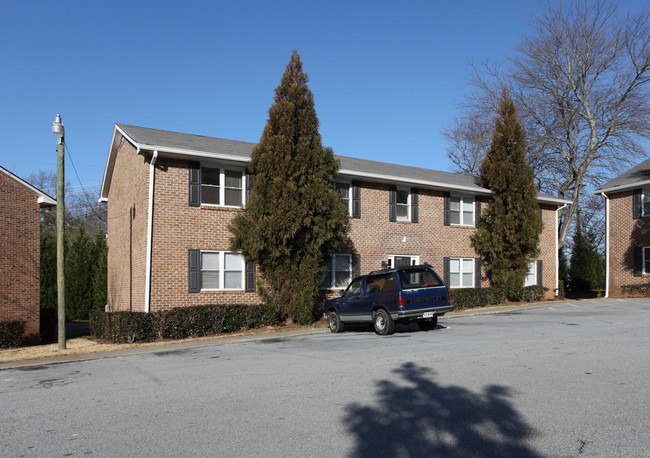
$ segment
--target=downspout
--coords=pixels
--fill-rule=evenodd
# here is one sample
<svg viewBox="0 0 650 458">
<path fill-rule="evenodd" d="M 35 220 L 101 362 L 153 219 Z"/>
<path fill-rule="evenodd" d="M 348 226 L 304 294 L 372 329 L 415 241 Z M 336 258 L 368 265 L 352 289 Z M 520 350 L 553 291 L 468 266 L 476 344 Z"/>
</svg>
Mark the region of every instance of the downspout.
<svg viewBox="0 0 650 458">
<path fill-rule="evenodd" d="M 151 278 L 152 252 L 153 211 L 154 207 L 153 205 L 155 177 L 155 165 L 158 155 L 158 151 L 155 150 L 151 159 L 150 165 L 149 182 L 148 217 L 147 246 L 145 293 L 145 313 L 150 313 L 150 300 Z"/>
<path fill-rule="evenodd" d="M 610 263 L 610 259 L 609 240 L 610 236 L 609 213 L 609 199 L 603 191 L 601 194 L 606 200 L 605 216 L 606 230 L 605 250 L 606 272 L 605 298 L 609 297 L 610 271 L 609 265 Z"/>
<path fill-rule="evenodd" d="M 555 259 L 556 289 L 555 287 L 556 297 L 559 293 L 559 239 L 558 228 L 559 218 L 558 213 L 568 206 L 568 204 L 564 204 L 556 210 L 555 220 L 556 236 Z"/>
</svg>

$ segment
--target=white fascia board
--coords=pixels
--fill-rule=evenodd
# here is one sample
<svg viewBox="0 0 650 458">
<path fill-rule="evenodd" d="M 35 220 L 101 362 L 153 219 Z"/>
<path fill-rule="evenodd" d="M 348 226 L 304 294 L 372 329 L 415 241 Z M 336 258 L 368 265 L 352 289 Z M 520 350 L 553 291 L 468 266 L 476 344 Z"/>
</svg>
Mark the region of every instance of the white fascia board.
<svg viewBox="0 0 650 458">
<path fill-rule="evenodd" d="M 46 195 L 42 196 L 40 196 L 37 201 L 40 207 L 45 207 L 56 206 L 57 204 L 56 200 Z"/>
<path fill-rule="evenodd" d="M 103 198 L 106 202 L 108 198 L 108 191 L 110 187 L 110 180 L 111 180 L 113 171 L 118 147 L 121 142 L 121 138 L 125 138 L 135 146 L 135 143 L 126 135 L 122 129 L 115 125 L 109 147 L 109 151 L 102 181 L 102 185 L 100 191 L 100 202 Z M 115 141 L 119 139 L 119 142 Z"/>
<path fill-rule="evenodd" d="M 52 198 L 44 192 L 33 186 L 29 183 L 16 175 L 0 166 L 0 172 L 4 173 L 8 177 L 28 189 L 34 193 L 38 196 L 37 201 L 41 207 L 46 206 L 56 206 L 56 200 Z"/>
<path fill-rule="evenodd" d="M 140 150 L 151 151 L 158 151 L 159 155 L 172 158 L 181 158 L 185 159 L 190 158 L 228 161 L 240 163 L 246 163 L 250 162 L 250 157 L 245 157 L 233 155 L 213 153 L 202 151 L 189 150 L 152 145 L 140 145 Z"/>
<path fill-rule="evenodd" d="M 406 185 L 420 185 L 429 187 L 453 190 L 475 194 L 491 195 L 490 191 L 484 188 L 458 185 L 451 185 L 447 183 L 434 182 L 424 180 L 408 179 L 387 175 L 355 171 L 347 169 L 339 169 L 339 175 L 345 175 L 354 178 L 367 178 L 385 182 L 394 182 Z"/>
<path fill-rule="evenodd" d="M 640 181 L 624 185 L 619 185 L 607 188 L 598 188 L 591 193 L 595 195 L 600 195 L 603 193 L 620 192 L 639 188 L 650 187 L 650 180 L 643 180 L 645 181 Z"/>
<path fill-rule="evenodd" d="M 553 204 L 558 206 L 569 205 L 573 203 L 573 201 L 562 199 L 561 198 L 549 197 L 543 196 L 545 197 L 537 197 L 538 202 L 545 203 Z"/>
</svg>

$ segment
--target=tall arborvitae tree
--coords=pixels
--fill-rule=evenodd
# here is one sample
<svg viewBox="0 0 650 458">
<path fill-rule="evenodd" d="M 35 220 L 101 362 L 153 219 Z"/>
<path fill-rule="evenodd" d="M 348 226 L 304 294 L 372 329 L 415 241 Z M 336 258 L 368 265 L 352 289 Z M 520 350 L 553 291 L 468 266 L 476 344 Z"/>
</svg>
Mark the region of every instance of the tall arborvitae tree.
<svg viewBox="0 0 650 458">
<path fill-rule="evenodd" d="M 480 184 L 492 191 L 492 199 L 476 223 L 476 232 L 471 238 L 473 247 L 484 261 L 486 272 L 493 286 L 503 288 L 511 295 L 523 286 L 530 261 L 540 254 L 538 246 L 542 227 L 533 172 L 526 160 L 525 151 L 525 135 L 517 119 L 515 107 L 507 91 L 504 91 L 501 97 L 500 110 L 493 135 L 491 147 L 481 165 L 480 172 Z"/>
<path fill-rule="evenodd" d="M 348 210 L 333 188 L 333 181 L 340 167 L 330 148 L 323 148 L 312 94 L 307 85 L 308 77 L 302 70 L 302 63 L 298 54 L 294 51 L 276 92 L 261 139 L 253 150 L 249 170 L 253 185 L 252 193 L 243 211 L 234 218 L 230 226 L 232 234 L 231 248 L 242 252 L 246 259 L 255 261 L 262 278 L 258 290 L 265 301 L 278 306 L 298 322 L 304 323 L 312 321 L 319 287 L 324 274 L 323 268 L 349 230 Z"/>
<path fill-rule="evenodd" d="M 570 262 L 570 266 L 568 270 L 569 286 L 572 292 L 581 292 L 604 288 L 605 284 L 605 265 L 604 260 L 598 251 L 594 234 L 587 232 L 583 232 L 579 225 L 580 220 L 578 217 L 571 253 Z"/>
<path fill-rule="evenodd" d="M 92 299 L 91 304 L 93 308 L 99 309 L 103 309 L 107 301 L 107 248 L 106 237 L 103 231 L 98 226 L 93 239 L 93 244 L 91 252 L 91 261 L 94 265 L 93 274 L 91 283 L 92 287 Z"/>
<path fill-rule="evenodd" d="M 40 233 L 40 305 L 41 309 L 47 309 L 56 310 L 58 302 L 57 290 L 56 237 L 42 222 Z"/>
<path fill-rule="evenodd" d="M 73 319 L 80 319 L 87 318 L 92 296 L 92 283 L 93 265 L 91 257 L 92 242 L 89 238 L 85 229 L 85 225 L 82 223 L 78 227 L 74 234 L 71 238 L 66 237 L 65 260 L 65 296 L 66 316 Z"/>
</svg>

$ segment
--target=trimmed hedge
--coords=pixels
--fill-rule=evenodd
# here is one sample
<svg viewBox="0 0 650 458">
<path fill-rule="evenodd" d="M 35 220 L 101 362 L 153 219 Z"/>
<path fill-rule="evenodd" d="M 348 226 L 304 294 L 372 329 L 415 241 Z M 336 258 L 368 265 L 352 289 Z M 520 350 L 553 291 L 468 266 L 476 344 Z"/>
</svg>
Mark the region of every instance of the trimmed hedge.
<svg viewBox="0 0 650 458">
<path fill-rule="evenodd" d="M 536 285 L 523 288 L 509 298 L 503 289 L 489 287 L 484 288 L 450 289 L 450 300 L 451 304 L 458 308 L 474 308 L 500 304 L 509 300 L 515 302 L 535 302 L 543 300 L 545 292 L 547 289 L 541 286 Z"/>
<path fill-rule="evenodd" d="M 621 290 L 623 295 L 630 296 L 637 296 L 650 297 L 650 284 L 639 284 L 637 285 L 625 285 L 621 286 Z"/>
<path fill-rule="evenodd" d="M 200 306 L 175 308 L 167 311 L 149 313 L 139 312 L 116 312 L 108 313 L 96 310 L 90 310 L 90 332 L 95 338 L 108 340 L 115 343 L 149 342 L 158 339 L 179 339 L 191 337 L 199 337 L 233 332 L 243 329 L 258 328 L 271 325 L 278 325 L 284 323 L 284 317 L 277 307 L 265 305 L 206 305 Z"/>
<path fill-rule="evenodd" d="M 17 321 L 10 321 L 0 322 L 0 348 L 6 348 L 17 347 L 21 345 L 26 329 L 26 321 L 15 320 Z"/>
</svg>

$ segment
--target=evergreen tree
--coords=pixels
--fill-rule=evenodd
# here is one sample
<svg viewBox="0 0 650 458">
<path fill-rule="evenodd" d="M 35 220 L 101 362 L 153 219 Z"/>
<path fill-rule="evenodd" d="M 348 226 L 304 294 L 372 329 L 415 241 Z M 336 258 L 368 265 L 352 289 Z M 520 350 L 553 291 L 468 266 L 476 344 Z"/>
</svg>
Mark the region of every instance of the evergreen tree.
<svg viewBox="0 0 650 458">
<path fill-rule="evenodd" d="M 323 148 L 312 93 L 307 86 L 308 78 L 302 70 L 302 63 L 298 54 L 294 51 L 275 94 L 261 139 L 253 150 L 249 170 L 253 180 L 253 190 L 244 210 L 234 218 L 230 226 L 232 250 L 240 250 L 246 259 L 255 261 L 263 279 L 258 289 L 265 301 L 278 306 L 297 321 L 303 323 L 312 321 L 319 286 L 324 274 L 324 266 L 349 230 L 348 210 L 333 188 L 333 182 L 339 167 L 330 148 Z"/>
<path fill-rule="evenodd" d="M 92 286 L 92 297 L 91 304 L 93 308 L 103 309 L 107 301 L 107 247 L 106 238 L 104 233 L 99 226 L 94 235 L 91 257 L 91 261 L 94 265 L 93 273 L 91 282 Z"/>
<path fill-rule="evenodd" d="M 492 198 L 482 215 L 477 219 L 475 232 L 471 238 L 472 246 L 484 261 L 486 272 L 493 286 L 505 289 L 509 296 L 523 287 L 530 260 L 539 255 L 539 238 L 542 227 L 533 172 L 525 157 L 525 135 L 517 119 L 515 106 L 506 90 L 501 97 L 500 108 L 490 148 L 480 167 L 480 184 L 492 191 Z"/>
<path fill-rule="evenodd" d="M 600 289 L 604 288 L 605 282 L 605 269 L 604 260 L 598 251 L 595 241 L 595 235 L 589 232 L 585 233 L 582 231 L 579 224 L 577 224 L 572 246 L 570 261 L 570 266 L 568 271 L 569 281 L 569 286 L 572 291 L 590 291 L 594 289 Z"/>
<path fill-rule="evenodd" d="M 92 282 L 93 264 L 91 258 L 91 250 L 92 244 L 87 234 L 84 224 L 82 222 L 78 227 L 73 236 L 67 240 L 65 254 L 65 293 L 66 317 L 73 319 L 80 319 L 87 318 L 92 298 Z"/>
<path fill-rule="evenodd" d="M 58 306 L 57 285 L 56 244 L 56 237 L 42 222 L 40 233 L 40 308 L 56 310 Z"/>
</svg>

